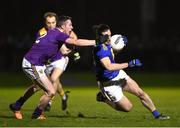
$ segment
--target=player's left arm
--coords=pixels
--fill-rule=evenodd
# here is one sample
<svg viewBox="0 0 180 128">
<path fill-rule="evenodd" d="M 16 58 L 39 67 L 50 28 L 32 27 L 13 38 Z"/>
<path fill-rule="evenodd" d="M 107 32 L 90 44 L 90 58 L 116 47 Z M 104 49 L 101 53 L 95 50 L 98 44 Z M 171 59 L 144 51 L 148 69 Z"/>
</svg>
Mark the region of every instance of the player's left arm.
<svg viewBox="0 0 180 128">
<path fill-rule="evenodd" d="M 77 40 L 78 38 L 77 34 L 73 31 L 71 31 L 69 37 Z"/>
<path fill-rule="evenodd" d="M 71 31 L 69 35 L 70 38 L 77 40 L 78 38 L 77 34 L 73 31 Z M 74 44 L 71 50 L 77 52 L 77 46 L 75 45 Z"/>
<path fill-rule="evenodd" d="M 70 54 L 69 55 L 69 56 L 73 56 L 73 60 L 76 62 L 80 59 L 80 55 L 78 51 L 77 46 L 73 45 L 73 47 Z M 76 39 L 77 41 L 78 37 L 77 34 L 73 31 L 71 31 L 70 34 L 70 38 Z"/>
<path fill-rule="evenodd" d="M 68 55 L 72 50 L 68 48 L 67 48 L 65 44 L 63 44 L 60 49 L 59 51 L 64 55 Z"/>
<path fill-rule="evenodd" d="M 73 54 L 76 52 L 77 52 L 77 50 L 76 46 L 73 46 L 73 48 L 69 48 L 64 44 L 63 44 L 60 49 L 60 51 L 63 55 L 67 55 L 70 56 L 70 53 Z M 78 38 L 74 31 L 71 31 L 69 35 L 70 38 L 77 40 Z"/>
</svg>

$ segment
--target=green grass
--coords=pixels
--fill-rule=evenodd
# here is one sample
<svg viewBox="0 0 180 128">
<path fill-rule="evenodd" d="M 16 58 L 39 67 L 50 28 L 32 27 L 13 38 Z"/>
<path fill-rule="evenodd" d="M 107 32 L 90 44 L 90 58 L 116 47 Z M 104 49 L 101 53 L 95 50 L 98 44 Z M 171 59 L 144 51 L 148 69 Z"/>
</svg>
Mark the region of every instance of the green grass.
<svg viewBox="0 0 180 128">
<path fill-rule="evenodd" d="M 50 112 L 46 112 L 47 119 L 42 121 L 38 120 L 33 120 L 30 118 L 34 108 L 35 108 L 39 101 L 42 91 L 39 92 L 32 96 L 25 104 L 22 109 L 23 115 L 23 120 L 18 120 L 14 119 L 13 114 L 9 109 L 8 105 L 13 102 L 23 94 L 27 86 L 30 82 L 27 78 L 22 75 L 17 74 L 13 74 L 8 76 L 1 74 L 0 76 L 4 77 L 0 82 L 0 126 L 3 127 L 41 127 L 48 127 L 52 126 L 65 127 L 88 127 L 86 126 L 95 127 L 100 127 L 98 126 L 107 127 L 112 127 L 110 126 L 119 127 L 141 127 L 139 126 L 148 127 L 175 127 L 180 126 L 180 104 L 179 100 L 180 96 L 180 87 L 176 86 L 169 85 L 164 87 L 167 83 L 167 82 L 177 78 L 176 73 L 175 76 L 169 77 L 165 75 L 149 74 L 156 77 L 151 77 L 147 74 L 143 75 L 142 74 L 133 76 L 140 84 L 145 84 L 152 80 L 153 82 L 148 85 L 147 87 L 143 86 L 143 89 L 150 95 L 158 109 L 161 113 L 168 114 L 172 119 L 164 121 L 155 120 L 152 115 L 148 110 L 143 107 L 139 100 L 135 96 L 125 93 L 126 96 L 130 99 L 134 106 L 131 112 L 128 113 L 115 111 L 104 103 L 100 103 L 95 100 L 95 97 L 98 90 L 96 86 L 92 84 L 95 82 L 90 82 L 89 86 L 85 85 L 85 86 L 73 86 L 64 85 L 64 88 L 71 91 L 68 104 L 68 108 L 69 114 L 61 110 L 61 106 L 60 97 L 57 95 L 53 101 L 52 107 Z M 94 79 L 93 74 L 83 74 L 79 73 L 75 75 L 76 79 L 81 79 L 89 81 Z M 168 77 L 169 80 L 165 79 L 156 80 L 161 77 Z M 84 118 L 78 116 L 79 112 L 83 114 Z M 6 81 L 5 78 L 10 78 L 11 81 Z M 178 81 L 174 84 L 179 85 Z M 154 83 L 152 88 L 150 85 Z M 65 74 L 69 77 L 70 74 Z"/>
</svg>

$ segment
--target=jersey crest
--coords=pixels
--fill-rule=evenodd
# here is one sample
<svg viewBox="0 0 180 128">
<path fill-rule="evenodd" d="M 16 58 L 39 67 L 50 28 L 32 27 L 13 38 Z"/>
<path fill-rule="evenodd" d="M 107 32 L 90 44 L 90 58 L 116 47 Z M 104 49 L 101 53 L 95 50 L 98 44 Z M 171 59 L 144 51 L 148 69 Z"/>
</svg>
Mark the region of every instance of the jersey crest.
<svg viewBox="0 0 180 128">
<path fill-rule="evenodd" d="M 47 32 L 47 31 L 44 27 L 39 30 L 39 35 L 42 36 L 46 34 Z"/>
</svg>

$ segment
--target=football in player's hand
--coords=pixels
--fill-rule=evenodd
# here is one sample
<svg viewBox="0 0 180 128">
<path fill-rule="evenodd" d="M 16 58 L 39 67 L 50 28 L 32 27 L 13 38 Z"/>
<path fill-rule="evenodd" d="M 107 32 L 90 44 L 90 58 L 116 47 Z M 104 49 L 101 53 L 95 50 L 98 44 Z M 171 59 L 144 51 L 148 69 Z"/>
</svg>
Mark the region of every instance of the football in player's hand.
<svg viewBox="0 0 180 128">
<path fill-rule="evenodd" d="M 124 39 L 124 36 L 123 36 L 119 34 L 114 34 L 116 35 L 111 36 L 111 45 L 113 50 L 116 51 L 120 51 L 121 50 L 126 46 L 127 42 L 127 38 Z"/>
</svg>

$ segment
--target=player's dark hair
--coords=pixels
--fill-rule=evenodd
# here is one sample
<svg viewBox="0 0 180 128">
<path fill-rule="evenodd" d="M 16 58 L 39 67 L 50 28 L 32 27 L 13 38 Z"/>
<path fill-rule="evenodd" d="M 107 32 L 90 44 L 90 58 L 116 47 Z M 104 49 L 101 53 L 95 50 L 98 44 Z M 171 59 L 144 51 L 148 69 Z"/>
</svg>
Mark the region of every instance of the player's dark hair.
<svg viewBox="0 0 180 128">
<path fill-rule="evenodd" d="M 108 35 L 104 35 L 101 33 L 105 32 L 111 28 L 107 25 L 105 24 L 98 24 L 100 25 L 95 25 L 92 27 L 94 34 L 95 32 L 96 43 L 99 44 L 105 43 L 105 42 L 109 40 L 109 36 Z"/>
<path fill-rule="evenodd" d="M 102 33 L 110 29 L 111 28 L 107 25 L 105 24 L 98 24 L 100 25 L 95 25 L 92 27 L 94 34 L 95 32 L 96 37 L 100 36 L 101 34 L 102 36 Z"/>
<path fill-rule="evenodd" d="M 72 20 L 72 17 L 63 15 L 61 16 L 59 16 L 57 26 L 60 27 L 63 25 L 64 25 L 64 23 L 68 20 Z"/>
<path fill-rule="evenodd" d="M 44 15 L 44 19 L 46 22 L 47 17 L 55 17 L 56 21 L 58 21 L 58 17 L 56 13 L 52 12 L 46 12 Z"/>
</svg>

